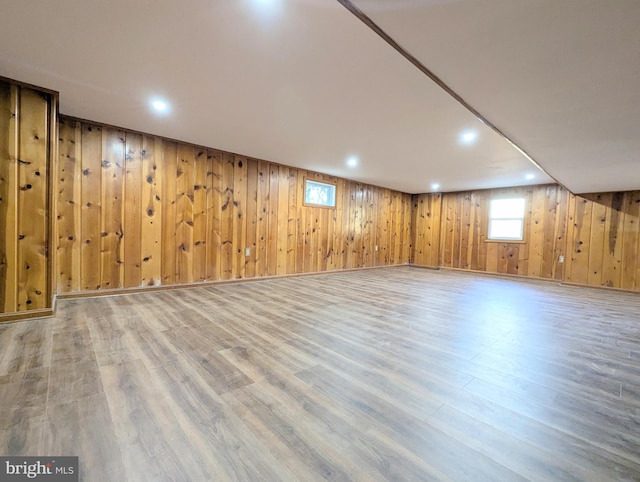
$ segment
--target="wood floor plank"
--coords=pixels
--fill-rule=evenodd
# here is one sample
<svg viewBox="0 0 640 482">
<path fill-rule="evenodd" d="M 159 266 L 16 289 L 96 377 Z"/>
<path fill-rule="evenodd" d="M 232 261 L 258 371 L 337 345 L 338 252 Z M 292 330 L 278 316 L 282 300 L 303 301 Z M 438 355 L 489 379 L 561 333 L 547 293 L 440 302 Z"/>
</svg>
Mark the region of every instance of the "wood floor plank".
<svg viewBox="0 0 640 482">
<path fill-rule="evenodd" d="M 515 411 L 509 410 L 488 400 L 463 392 L 450 401 L 450 405 L 456 410 L 469 415 L 472 419 L 490 426 L 537 448 L 549 452 L 558 463 L 568 463 L 581 467 L 592 474 L 593 479 L 633 480 L 640 471 L 640 466 L 627 459 L 599 449 L 586 440 L 574 436 L 521 414 Z"/>
<path fill-rule="evenodd" d="M 399 267 L 122 295 L 59 301 L 56 317 L 0 325 L 0 453 L 79 455 L 83 480 L 110 480 L 310 480 L 640 480 L 640 297 L 636 294 L 569 287 L 546 282 L 489 277 L 476 274 Z"/>
<path fill-rule="evenodd" d="M 582 404 L 578 404 L 556 397 L 552 403 L 545 399 L 540 400 L 523 393 L 519 393 L 479 379 L 475 379 L 466 386 L 465 390 L 473 394 L 490 400 L 504 407 L 587 441 L 594 445 L 628 459 L 635 464 L 640 463 L 640 421 L 637 416 L 629 414 L 625 417 L 613 417 L 605 411 L 594 411 Z M 602 426 L 607 426 L 610 430 L 602 430 Z"/>
<path fill-rule="evenodd" d="M 34 406 L 5 407 L 4 405 L 0 407 L 0 445 L 3 455 L 12 456 L 30 456 L 34 454 L 46 453 L 42 449 L 42 441 L 44 430 L 44 424 L 46 409 L 46 404 Z"/>
<path fill-rule="evenodd" d="M 369 431 L 384 433 L 397 443 L 410 447 L 413 453 L 431 464 L 439 471 L 456 480 L 527 480 L 498 463 L 450 437 L 426 423 L 394 407 L 368 392 L 352 385 L 341 376 L 319 367 L 315 367 L 295 375 L 327 396 L 335 403 L 364 416 L 368 419 Z M 458 463 L 461 458 L 469 462 L 463 465 Z"/>
<path fill-rule="evenodd" d="M 87 317 L 87 323 L 90 334 L 97 363 L 101 367 L 106 365 L 119 363 L 136 360 L 140 358 L 140 353 L 132 348 L 133 345 L 132 334 L 120 329 L 113 321 L 110 317 L 97 316 L 97 317 Z"/>
<path fill-rule="evenodd" d="M 268 403 L 273 407 L 285 407 L 290 417 L 311 426 L 309 430 L 331 441 L 332 446 L 339 448 L 343 453 L 349 453 L 351 460 L 357 463 L 359 470 L 356 479 L 375 480 L 418 480 L 427 477 L 431 480 L 445 479 L 444 475 L 399 445 L 374 437 L 366 431 L 360 429 L 368 424 L 365 418 L 356 414 L 347 414 L 339 409 L 333 402 L 296 377 L 291 378 L 269 373 L 262 381 L 269 386 L 251 387 L 252 391 L 259 396 L 269 395 Z"/>
<path fill-rule="evenodd" d="M 16 328 L 19 325 L 16 323 L 12 323 L 8 324 L 0 325 L 0 347 L 3 347 L 0 351 L 0 367 L 2 366 L 2 362 L 7 353 Z"/>
<path fill-rule="evenodd" d="M 97 395 L 103 392 L 103 387 L 98 365 L 95 360 L 83 361 L 70 361 L 62 359 L 51 366 L 49 378 L 48 404 L 60 404 L 92 396 Z"/>
<path fill-rule="evenodd" d="M 153 383 L 149 372 L 139 360 L 131 362 L 105 366 L 100 369 L 111 416 L 122 455 L 125 471 L 129 480 L 184 480 L 188 478 L 195 480 L 215 480 L 217 473 L 189 449 L 190 444 L 187 434 L 183 431 Z"/>
<path fill-rule="evenodd" d="M 330 440 L 317 432 L 315 425 L 309 426 L 310 422 L 296 418 L 291 414 L 290 407 L 284 407 L 277 403 L 261 390 L 261 385 L 254 385 L 243 390 L 237 390 L 226 398 L 228 401 L 231 397 L 242 404 L 260 420 L 269 435 L 268 440 L 278 439 L 284 448 L 278 457 L 291 461 L 290 469 L 295 472 L 298 477 L 308 473 L 314 473 L 321 479 L 342 481 L 357 480 L 359 473 L 352 457 L 346 462 L 331 444 Z"/>
<path fill-rule="evenodd" d="M 483 423 L 448 406 L 444 405 L 428 419 L 430 424 L 459 441 L 531 480 L 547 480 L 580 481 L 591 480 L 592 473 L 582 467 L 559 459 L 542 449 L 504 433 L 487 424 Z"/>
<path fill-rule="evenodd" d="M 107 474 L 110 480 L 127 480 L 120 450 L 104 393 L 101 393 L 59 404 L 49 404 L 44 422 L 43 446 L 42 453 L 71 455 L 79 457 L 79 480 L 90 480 L 94 474 Z"/>
<path fill-rule="evenodd" d="M 49 367 L 41 367 L 28 370 L 17 371 L 7 375 L 0 376 L 0 407 L 5 408 L 15 408 L 21 406 L 32 407 L 45 406 L 46 402 L 49 379 Z"/>
<path fill-rule="evenodd" d="M 269 452 L 268 447 L 255 440 L 246 426 L 203 379 L 196 374 L 187 363 L 179 362 L 155 368 L 151 370 L 164 393 L 168 393 L 167 402 L 180 424 L 189 435 L 191 442 L 191 449 L 199 452 L 204 459 L 208 458 L 213 464 L 221 480 L 276 480 L 283 475 L 279 463 Z M 186 385 L 190 386 L 189 390 L 181 389 Z"/>
<path fill-rule="evenodd" d="M 52 325 L 44 320 L 34 320 L 32 321 L 27 321 L 17 324 L 10 341 L 3 349 L 5 353 L 0 364 L 0 376 L 26 370 L 30 370 L 49 366 L 51 355 L 51 347 Z"/>
</svg>

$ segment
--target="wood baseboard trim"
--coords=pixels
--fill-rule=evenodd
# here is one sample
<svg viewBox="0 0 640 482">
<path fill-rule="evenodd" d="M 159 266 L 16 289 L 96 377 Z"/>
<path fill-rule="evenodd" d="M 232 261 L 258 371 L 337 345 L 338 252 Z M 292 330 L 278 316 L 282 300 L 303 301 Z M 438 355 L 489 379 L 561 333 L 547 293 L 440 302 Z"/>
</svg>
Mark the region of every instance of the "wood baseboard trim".
<svg viewBox="0 0 640 482">
<path fill-rule="evenodd" d="M 298 273 L 248 278 L 239 278 L 224 280 L 207 281 L 195 283 L 164 285 L 104 290 L 94 290 L 78 292 L 58 293 L 57 298 L 61 300 L 107 296 L 113 296 L 149 292 L 175 290 L 233 284 L 265 281 L 289 278 L 316 276 L 366 270 L 375 269 L 404 267 L 409 266 L 409 264 L 396 264 L 392 265 L 374 266 L 305 273 Z"/>
<path fill-rule="evenodd" d="M 440 266 L 436 268 L 429 268 L 445 271 L 449 271 L 463 274 L 478 275 L 518 280 L 525 280 L 529 281 L 561 284 L 560 280 L 533 277 L 529 276 L 504 273 L 498 273 L 457 268 L 445 267 Z M 422 266 L 412 266 L 413 267 L 422 268 Z"/>
<path fill-rule="evenodd" d="M 431 270 L 435 270 L 436 271 L 442 269 L 438 266 L 433 266 L 423 265 L 411 264 L 408 266 L 415 268 Z"/>
<path fill-rule="evenodd" d="M 620 292 L 633 294 L 637 295 L 640 294 L 640 290 L 633 290 L 625 288 L 615 287 L 600 285 L 591 285 L 585 284 L 566 281 L 561 281 L 560 283 L 561 285 L 570 287 L 591 288 L 605 290 Z"/>
<path fill-rule="evenodd" d="M 18 312 L 6 313 L 0 314 L 0 324 L 29 320 L 33 319 L 53 317 L 55 314 L 55 307 L 51 308 L 41 309 L 35 310 L 31 310 L 24 312 Z"/>
<path fill-rule="evenodd" d="M 460 268 L 423 266 L 411 264 L 410 266 L 416 268 L 449 271 L 470 274 L 477 274 L 495 277 L 533 281 L 557 283 L 562 286 L 584 288 L 589 288 L 614 291 L 635 294 L 640 294 L 640 290 L 636 290 L 600 285 L 591 285 L 547 278 L 543 278 L 505 273 L 497 273 L 464 269 Z"/>
</svg>

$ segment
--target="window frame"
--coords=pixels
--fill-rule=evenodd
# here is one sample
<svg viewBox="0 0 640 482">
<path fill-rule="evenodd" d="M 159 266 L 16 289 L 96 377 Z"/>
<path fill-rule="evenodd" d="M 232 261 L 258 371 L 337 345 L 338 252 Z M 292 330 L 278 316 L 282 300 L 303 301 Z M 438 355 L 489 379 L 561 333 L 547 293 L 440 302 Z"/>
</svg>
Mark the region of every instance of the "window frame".
<svg viewBox="0 0 640 482">
<path fill-rule="evenodd" d="M 527 199 L 523 196 L 503 196 L 491 198 L 489 204 L 487 230 L 487 235 L 486 242 L 511 243 L 525 243 L 525 237 L 526 225 L 525 223 L 527 211 Z M 512 217 L 508 218 L 504 217 L 492 217 L 492 206 L 494 201 L 505 201 L 508 200 L 521 200 L 523 204 L 522 217 Z M 518 238 L 512 237 L 491 237 L 492 225 L 493 220 L 502 221 L 518 221 L 521 223 L 520 228 L 520 235 Z"/>
<path fill-rule="evenodd" d="M 304 177 L 303 184 L 303 205 L 306 207 L 311 207 L 327 209 L 336 209 L 338 198 L 338 187 L 337 183 L 333 182 Z M 309 182 L 327 186 L 331 186 L 333 190 L 333 205 L 323 204 L 318 204 L 310 202 L 307 202 L 307 183 Z"/>
</svg>

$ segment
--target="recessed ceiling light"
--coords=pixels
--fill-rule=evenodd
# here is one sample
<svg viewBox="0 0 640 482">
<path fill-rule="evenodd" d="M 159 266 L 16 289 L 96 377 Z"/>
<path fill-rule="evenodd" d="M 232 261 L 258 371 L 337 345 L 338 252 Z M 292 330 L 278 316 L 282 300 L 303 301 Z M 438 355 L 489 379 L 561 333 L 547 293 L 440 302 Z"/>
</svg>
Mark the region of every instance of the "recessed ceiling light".
<svg viewBox="0 0 640 482">
<path fill-rule="evenodd" d="M 346 163 L 348 167 L 353 168 L 357 166 L 358 165 L 358 161 L 357 157 L 353 156 L 347 159 Z"/>
<path fill-rule="evenodd" d="M 440 188 L 440 184 L 435 182 L 431 184 L 431 187 L 432 191 L 436 191 Z"/>
<path fill-rule="evenodd" d="M 277 14 L 279 14 L 282 9 L 282 0 L 252 0 L 253 8 L 260 16 L 261 20 L 266 20 L 275 18 Z"/>
<path fill-rule="evenodd" d="M 460 142 L 463 144 L 469 145 L 474 143 L 476 141 L 477 137 L 477 132 L 473 131 L 466 131 L 462 133 L 461 133 L 459 137 Z"/>
<path fill-rule="evenodd" d="M 525 176 L 525 178 L 528 180 L 533 180 L 535 177 L 535 175 L 531 173 L 530 173 Z"/>
<path fill-rule="evenodd" d="M 155 99 L 151 101 L 151 108 L 158 113 L 167 113 L 169 109 L 169 105 L 168 104 L 165 100 L 159 99 Z"/>
</svg>

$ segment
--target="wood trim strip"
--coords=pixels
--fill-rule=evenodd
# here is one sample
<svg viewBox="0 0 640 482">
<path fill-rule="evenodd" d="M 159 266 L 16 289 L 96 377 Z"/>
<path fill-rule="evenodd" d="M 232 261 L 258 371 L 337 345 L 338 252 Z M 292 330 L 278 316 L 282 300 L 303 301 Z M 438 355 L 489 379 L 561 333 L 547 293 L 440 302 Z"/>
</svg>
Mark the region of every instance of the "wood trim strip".
<svg viewBox="0 0 640 482">
<path fill-rule="evenodd" d="M 504 139 L 513 147 L 535 166 L 555 181 L 559 185 L 571 192 L 568 188 L 546 170 L 525 150 L 521 147 L 498 127 L 483 115 L 468 102 L 450 87 L 438 76 L 429 69 L 397 42 L 379 26 L 366 14 L 361 10 L 350 0 L 336 0 L 386 42 L 390 46 L 399 53 L 419 70 L 428 77 L 455 100 L 471 113 L 479 120 L 490 128 Z"/>
<path fill-rule="evenodd" d="M 474 275 L 479 274 L 494 277 L 512 279 L 519 279 L 536 282 L 553 283 L 563 286 L 582 288 L 591 288 L 603 290 L 620 292 L 633 294 L 637 295 L 639 291 L 635 290 L 622 288 L 603 285 L 592 285 L 583 283 L 569 282 L 551 278 L 545 278 L 523 275 L 504 273 L 499 273 L 448 267 L 438 266 L 439 267 L 423 266 L 410 264 L 409 266 L 413 268 L 427 269 L 449 271 L 466 274 Z"/>
<path fill-rule="evenodd" d="M 23 321 L 32 319 L 37 318 L 44 318 L 51 317 L 55 315 L 55 310 L 48 308 L 46 309 L 42 309 L 19 312 L 15 312 L 3 314 L 0 314 L 0 325 L 6 323 Z"/>
<path fill-rule="evenodd" d="M 222 279 L 213 281 L 155 286 L 151 286 L 106 290 L 105 289 L 77 292 L 57 293 L 57 299 L 72 299 L 119 295 L 151 292 L 204 287 L 220 285 L 225 285 L 251 282 L 268 281 L 277 279 L 303 277 L 324 275 L 366 270 L 393 268 L 411 266 L 408 264 L 394 264 L 383 266 L 374 266 L 340 269 L 329 271 L 310 272 L 263 276 L 251 278 Z"/>
<path fill-rule="evenodd" d="M 57 290 L 57 261 L 58 257 L 57 252 L 58 230 L 57 217 L 58 211 L 57 180 L 59 156 L 59 121 L 58 117 L 59 105 L 59 95 L 56 91 L 49 94 L 50 98 L 49 106 L 48 127 L 47 166 L 47 199 L 48 205 L 47 220 L 48 232 L 46 237 L 47 269 L 47 278 L 46 282 L 48 291 L 47 296 L 54 312 L 55 298 L 55 294 Z"/>
</svg>

